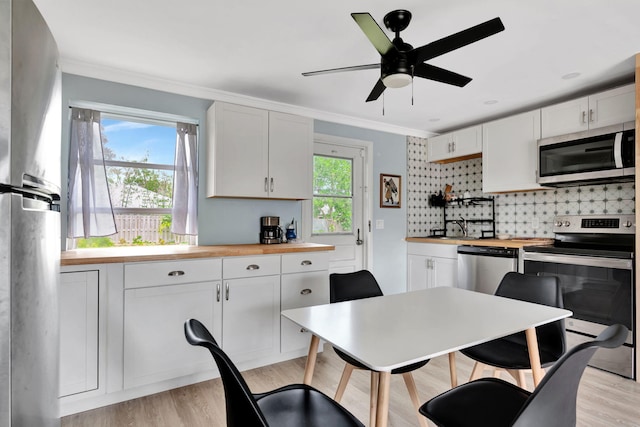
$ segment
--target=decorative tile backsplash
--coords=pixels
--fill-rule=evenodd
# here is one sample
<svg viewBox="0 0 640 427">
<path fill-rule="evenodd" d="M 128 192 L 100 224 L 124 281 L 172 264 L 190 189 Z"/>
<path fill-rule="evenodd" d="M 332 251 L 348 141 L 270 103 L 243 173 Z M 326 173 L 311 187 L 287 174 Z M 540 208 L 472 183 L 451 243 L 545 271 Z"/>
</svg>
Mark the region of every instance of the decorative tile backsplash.
<svg viewBox="0 0 640 427">
<path fill-rule="evenodd" d="M 615 183 L 569 187 L 546 190 L 489 195 L 482 193 L 482 159 L 474 159 L 444 164 L 429 163 L 425 162 L 427 146 L 425 138 L 407 137 L 407 237 L 418 237 L 433 234 L 432 230 L 443 228 L 444 211 L 442 207 L 429 207 L 429 195 L 443 191 L 447 184 L 452 185 L 452 193 L 461 196 L 468 191 L 472 197 L 494 196 L 495 207 L 496 233 L 506 233 L 520 237 L 552 237 L 553 220 L 556 215 L 571 214 L 605 214 L 610 213 L 635 214 L 635 186 L 633 182 Z M 483 203 L 475 206 L 447 206 L 446 211 L 448 218 L 484 219 L 491 217 L 491 204 Z M 469 223 L 469 235 L 479 237 L 482 230 L 491 229 L 490 223 Z M 448 224 L 447 235 L 461 235 L 461 229 L 454 224 Z"/>
</svg>

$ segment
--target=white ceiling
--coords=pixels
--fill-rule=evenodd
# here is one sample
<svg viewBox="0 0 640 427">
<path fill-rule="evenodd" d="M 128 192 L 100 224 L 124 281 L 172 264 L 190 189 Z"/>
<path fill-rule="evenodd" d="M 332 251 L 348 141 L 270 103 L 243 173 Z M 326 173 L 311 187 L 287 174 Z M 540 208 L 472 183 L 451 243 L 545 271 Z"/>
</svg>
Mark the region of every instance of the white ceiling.
<svg viewBox="0 0 640 427">
<path fill-rule="evenodd" d="M 283 111 L 295 111 L 321 119 L 401 133 L 424 136 L 532 108 L 633 78 L 635 54 L 640 52 L 640 0 L 404 0 L 335 1 L 265 0 L 35 0 L 58 42 L 63 71 L 191 95 L 267 107 Z M 364 102 L 379 76 L 378 69 L 308 77 L 301 76 L 302 72 L 379 62 L 379 55 L 350 16 L 350 12 L 369 12 L 383 29 L 383 15 L 394 9 L 408 9 L 414 18 L 401 37 L 414 48 L 496 17 L 501 17 L 506 31 L 428 61 L 474 79 L 462 88 L 417 78 L 413 87 L 414 105 L 410 105 L 412 87 L 386 90 L 383 101 Z M 581 73 L 576 79 L 562 79 L 569 73 Z"/>
</svg>

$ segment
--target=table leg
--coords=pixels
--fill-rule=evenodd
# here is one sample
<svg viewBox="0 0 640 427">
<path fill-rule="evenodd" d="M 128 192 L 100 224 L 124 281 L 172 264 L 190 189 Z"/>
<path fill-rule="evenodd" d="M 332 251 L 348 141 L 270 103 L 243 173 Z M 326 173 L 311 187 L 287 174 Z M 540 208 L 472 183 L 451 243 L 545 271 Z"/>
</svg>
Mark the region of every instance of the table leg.
<svg viewBox="0 0 640 427">
<path fill-rule="evenodd" d="M 379 372 L 375 371 L 371 371 L 370 401 L 370 427 L 376 427 L 377 405 L 378 394 L 379 380 Z"/>
<path fill-rule="evenodd" d="M 378 393 L 377 406 L 376 427 L 387 427 L 388 419 L 389 399 L 390 381 L 391 375 L 390 371 L 384 371 L 379 373 L 379 380 Z"/>
<path fill-rule="evenodd" d="M 311 385 L 311 383 L 314 371 L 317 356 L 317 352 L 319 344 L 319 339 L 316 335 L 312 335 L 310 342 L 308 355 L 305 366 L 305 371 L 304 376 L 303 383 L 307 385 Z"/>
<path fill-rule="evenodd" d="M 538 386 L 544 375 L 540 362 L 540 357 L 537 339 L 537 336 L 535 328 L 530 328 L 525 331 L 527 342 L 528 350 L 532 372 L 533 376 L 534 388 Z"/>
<path fill-rule="evenodd" d="M 455 354 L 456 353 L 452 352 L 448 354 L 449 360 L 450 375 L 451 381 L 451 387 L 454 388 L 458 385 L 457 374 L 455 356 Z"/>
</svg>

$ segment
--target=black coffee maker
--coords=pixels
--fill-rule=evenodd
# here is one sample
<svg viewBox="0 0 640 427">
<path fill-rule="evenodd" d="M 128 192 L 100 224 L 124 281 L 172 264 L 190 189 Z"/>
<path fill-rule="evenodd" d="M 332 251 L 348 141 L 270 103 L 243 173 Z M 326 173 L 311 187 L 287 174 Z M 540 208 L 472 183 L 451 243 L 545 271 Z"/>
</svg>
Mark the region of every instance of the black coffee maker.
<svg viewBox="0 0 640 427">
<path fill-rule="evenodd" d="M 260 218 L 260 243 L 265 244 L 269 244 L 282 243 L 282 230 L 279 223 L 279 217 L 273 216 L 266 216 Z"/>
</svg>

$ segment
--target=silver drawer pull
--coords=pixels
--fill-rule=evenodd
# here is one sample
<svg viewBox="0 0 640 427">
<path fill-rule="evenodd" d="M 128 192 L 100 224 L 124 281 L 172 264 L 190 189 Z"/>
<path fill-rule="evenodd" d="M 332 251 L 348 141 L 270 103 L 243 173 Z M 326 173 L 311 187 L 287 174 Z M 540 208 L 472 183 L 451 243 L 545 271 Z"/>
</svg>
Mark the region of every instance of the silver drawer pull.
<svg viewBox="0 0 640 427">
<path fill-rule="evenodd" d="M 246 267 L 246 270 L 259 270 L 260 268 L 260 266 L 255 264 L 251 264 Z"/>
<path fill-rule="evenodd" d="M 168 276 L 182 276 L 186 273 L 184 271 L 178 270 L 176 271 L 172 271 L 168 273 Z"/>
<path fill-rule="evenodd" d="M 312 290 L 308 288 L 301 290 L 300 293 L 302 295 L 307 295 L 312 293 Z"/>
<path fill-rule="evenodd" d="M 308 260 L 303 260 L 301 263 L 301 265 L 306 266 L 312 265 L 312 261 Z"/>
</svg>

